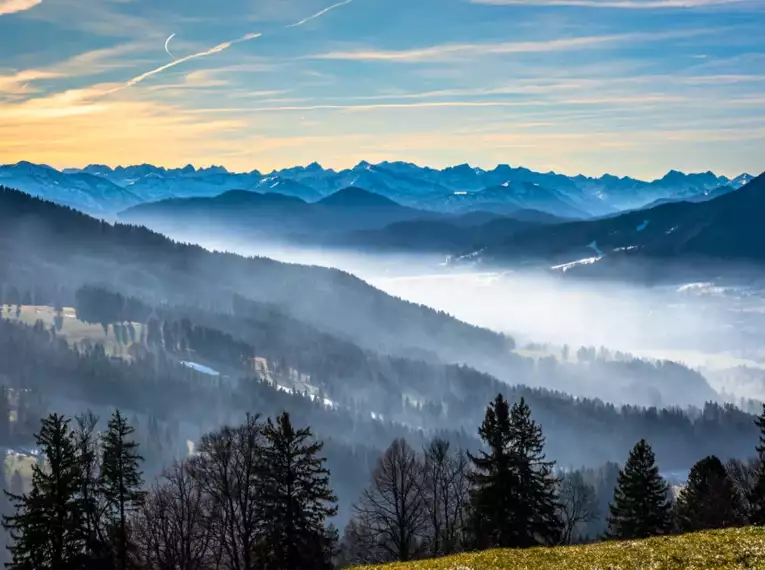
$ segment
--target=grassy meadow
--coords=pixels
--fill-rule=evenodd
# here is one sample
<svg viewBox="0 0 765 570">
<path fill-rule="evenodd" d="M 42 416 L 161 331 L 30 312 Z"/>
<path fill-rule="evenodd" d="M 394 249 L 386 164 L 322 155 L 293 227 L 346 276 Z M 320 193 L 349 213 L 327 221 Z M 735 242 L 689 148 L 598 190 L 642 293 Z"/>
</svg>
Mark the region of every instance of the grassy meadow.
<svg viewBox="0 0 765 570">
<path fill-rule="evenodd" d="M 765 528 L 750 527 L 666 537 L 659 537 L 641 541 L 608 542 L 589 545 L 519 550 L 493 550 L 422 561 L 362 567 L 366 570 L 585 570 L 712 570 L 765 569 Z"/>
</svg>

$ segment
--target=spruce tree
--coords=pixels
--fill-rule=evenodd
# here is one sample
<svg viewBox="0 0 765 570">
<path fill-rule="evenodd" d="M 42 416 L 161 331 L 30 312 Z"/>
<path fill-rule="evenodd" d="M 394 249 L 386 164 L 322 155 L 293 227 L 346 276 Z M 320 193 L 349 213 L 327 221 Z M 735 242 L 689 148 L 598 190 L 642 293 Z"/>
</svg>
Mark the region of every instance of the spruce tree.
<svg viewBox="0 0 765 570">
<path fill-rule="evenodd" d="M 471 477 L 474 487 L 471 499 L 473 524 L 476 534 L 476 545 L 480 547 L 527 547 L 539 544 L 550 544 L 559 542 L 562 529 L 556 493 L 557 480 L 552 473 L 554 463 L 546 461 L 543 453 L 544 439 L 541 428 L 531 419 L 530 410 L 523 398 L 510 409 L 501 393 L 487 409 L 479 434 L 488 449 L 477 456 L 469 455 L 475 470 Z"/>
<path fill-rule="evenodd" d="M 763 404 L 763 409 L 762 414 L 754 421 L 760 432 L 758 445 L 756 446 L 757 458 L 755 473 L 754 485 L 750 492 L 749 500 L 750 504 L 750 522 L 754 525 L 765 525 L 765 404 Z"/>
<path fill-rule="evenodd" d="M 645 440 L 641 439 L 632 450 L 624 467 L 619 474 L 617 486 L 610 509 L 608 536 L 621 539 L 638 539 L 668 533 L 671 529 L 671 504 L 669 498 L 669 489 L 665 480 L 660 476 L 653 451 Z"/>
<path fill-rule="evenodd" d="M 99 484 L 106 506 L 106 515 L 111 524 L 111 528 L 115 549 L 114 555 L 117 568 L 125 570 L 130 552 L 129 545 L 128 519 L 129 513 L 140 506 L 144 498 L 142 473 L 140 466 L 143 459 L 138 452 L 138 443 L 129 438 L 135 431 L 118 410 L 112 415 L 102 442 L 102 461 Z"/>
<path fill-rule="evenodd" d="M 83 515 L 83 524 L 89 561 L 89 568 L 100 568 L 113 567 L 112 554 L 103 520 L 104 501 L 100 491 L 99 476 L 100 463 L 98 438 L 95 430 L 99 419 L 90 411 L 75 417 L 74 439 L 78 452 L 81 470 L 80 493 Z"/>
<path fill-rule="evenodd" d="M 262 508 L 265 527 L 264 542 L 261 546 L 264 567 L 285 570 L 321 570 L 331 568 L 337 538 L 336 531 L 327 529 L 326 520 L 337 513 L 336 499 L 330 487 L 330 474 L 325 465 L 326 459 L 320 456 L 324 443 L 314 441 L 310 428 L 296 430 L 291 423 L 289 414 L 285 412 L 278 417 L 275 424 L 269 419 L 264 429 L 266 445 L 263 451 Z"/>
<path fill-rule="evenodd" d="M 690 471 L 687 484 L 679 494 L 676 506 L 676 514 L 678 529 L 683 532 L 730 527 L 743 524 L 743 507 L 741 498 L 721 461 L 716 456 L 709 456 L 696 463 Z"/>
<path fill-rule="evenodd" d="M 65 570 L 80 567 L 85 561 L 85 533 L 83 529 L 83 509 L 79 492 L 81 488 L 81 468 L 75 441 L 67 419 L 57 414 L 52 414 L 43 420 L 39 433 L 35 435 L 36 443 L 45 461 L 33 465 L 32 488 L 28 494 L 14 495 L 8 494 L 15 507 L 15 515 L 3 517 L 3 525 L 10 533 L 13 543 L 9 548 L 13 559 L 8 567 L 13 570 Z"/>
</svg>

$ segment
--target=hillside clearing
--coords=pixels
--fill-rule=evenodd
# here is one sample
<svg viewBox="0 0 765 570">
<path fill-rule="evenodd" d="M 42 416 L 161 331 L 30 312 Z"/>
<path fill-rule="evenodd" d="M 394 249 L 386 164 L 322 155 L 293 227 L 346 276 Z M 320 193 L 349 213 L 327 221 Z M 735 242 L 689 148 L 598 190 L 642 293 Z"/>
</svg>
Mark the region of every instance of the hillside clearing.
<svg viewBox="0 0 765 570">
<path fill-rule="evenodd" d="M 656 538 L 640 541 L 610 542 L 581 546 L 530 549 L 524 550 L 493 550 L 422 561 L 363 567 L 367 570 L 381 569 L 392 570 L 629 570 L 706 570 L 765 569 L 765 528 L 751 527 Z"/>
<path fill-rule="evenodd" d="M 63 317 L 61 330 L 57 333 L 71 343 L 101 343 L 108 354 L 118 355 L 125 358 L 130 358 L 127 352 L 127 346 L 119 342 L 115 334 L 113 325 L 109 326 L 106 333 L 101 325 L 86 323 L 77 319 L 75 308 L 70 307 L 64 307 L 61 316 Z M 22 306 L 17 318 L 15 308 L 6 306 L 2 316 L 6 318 L 19 321 L 32 326 L 39 320 L 48 328 L 54 327 L 56 312 L 54 308 L 49 306 Z M 133 323 L 137 340 L 141 338 L 143 325 L 139 323 Z"/>
</svg>

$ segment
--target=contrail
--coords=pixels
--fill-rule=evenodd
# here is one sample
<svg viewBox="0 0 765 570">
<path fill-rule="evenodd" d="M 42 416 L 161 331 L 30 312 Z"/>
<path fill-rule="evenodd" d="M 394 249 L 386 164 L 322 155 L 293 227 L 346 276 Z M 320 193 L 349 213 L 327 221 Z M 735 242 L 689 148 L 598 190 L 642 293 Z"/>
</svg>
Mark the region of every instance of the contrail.
<svg viewBox="0 0 765 570">
<path fill-rule="evenodd" d="M 174 59 L 176 59 L 175 58 L 169 49 L 169 43 L 171 40 L 175 35 L 175 33 L 172 33 L 167 39 L 164 46 L 167 53 Z"/>
<path fill-rule="evenodd" d="M 259 37 L 263 34 L 257 33 L 251 33 L 240 38 L 219 44 L 207 50 L 176 59 L 171 62 L 137 76 L 118 86 L 112 89 L 105 91 L 101 95 L 107 95 L 135 85 L 150 77 L 182 63 L 224 51 L 235 44 L 251 40 Z M 304 19 L 285 27 L 290 28 L 301 26 L 306 23 L 322 16 L 328 12 L 334 9 L 351 3 L 354 0 L 343 0 L 324 9 Z M 168 44 L 175 34 L 173 33 L 167 39 L 165 43 L 165 49 L 172 56 L 168 49 Z"/>
<path fill-rule="evenodd" d="M 352 2 L 354 0 L 343 0 L 320 11 L 304 19 L 292 24 L 285 27 L 289 28 L 301 26 L 306 23 L 320 17 L 330 11 L 341 6 L 346 5 Z"/>
<path fill-rule="evenodd" d="M 210 49 L 183 57 L 135 77 L 121 85 L 103 93 L 105 95 L 133 86 L 152 76 L 182 63 L 224 51 L 235 44 L 251 40 L 260 37 L 261 33 L 252 33 L 237 39 L 219 44 Z"/>
</svg>

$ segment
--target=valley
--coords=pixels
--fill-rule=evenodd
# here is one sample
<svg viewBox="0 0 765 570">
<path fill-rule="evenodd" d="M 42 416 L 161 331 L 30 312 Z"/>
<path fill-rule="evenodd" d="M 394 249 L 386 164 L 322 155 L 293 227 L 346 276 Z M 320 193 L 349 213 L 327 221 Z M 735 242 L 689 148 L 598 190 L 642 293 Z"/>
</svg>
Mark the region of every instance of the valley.
<svg viewBox="0 0 765 570">
<path fill-rule="evenodd" d="M 649 436 L 664 478 L 679 492 L 698 457 L 713 454 L 735 467 L 739 458 L 749 458 L 756 433 L 754 421 L 765 398 L 765 287 L 757 257 L 730 265 L 729 255 L 710 249 L 700 264 L 682 251 L 658 273 L 653 268 L 677 232 L 654 232 L 653 228 L 687 218 L 698 228 L 711 232 L 717 219 L 704 204 L 725 200 L 733 210 L 759 199 L 762 177 L 720 196 L 576 222 L 538 210 L 449 212 L 417 209 L 360 188 L 345 188 L 312 202 L 281 194 L 229 191 L 213 197 L 174 198 L 132 206 L 112 222 L 8 188 L 0 190 L 0 351 L 15 357 L 0 361 L 0 378 L 24 397 L 15 403 L 6 446 L 22 485 L 30 486 L 33 418 L 50 408 L 74 415 L 87 409 L 105 418 L 115 406 L 130 414 L 145 453 L 148 476 L 159 476 L 169 457 L 194 457 L 194 449 L 212 429 L 246 420 L 252 410 L 271 417 L 286 409 L 308 424 L 325 443 L 338 499 L 337 525 L 353 520 L 355 502 L 389 442 L 402 438 L 421 449 L 440 436 L 461 449 L 477 449 L 476 425 L 487 403 L 499 392 L 513 402 L 527 402 L 545 432 L 546 450 L 561 477 L 584 476 L 601 503 L 609 501 L 615 468 L 636 438 Z M 580 531 L 601 534 L 608 523 L 601 513 Z M 635 268 L 651 278 L 632 279 Z"/>
<path fill-rule="evenodd" d="M 0 565 L 12 570 L 733 570 L 765 568 L 765 42 L 765 0 L 299 0 L 159 2 L 148 0 L 0 0 L 0 492 Z"/>
</svg>

